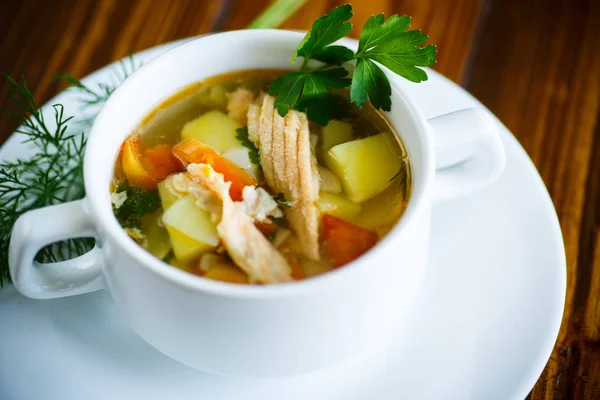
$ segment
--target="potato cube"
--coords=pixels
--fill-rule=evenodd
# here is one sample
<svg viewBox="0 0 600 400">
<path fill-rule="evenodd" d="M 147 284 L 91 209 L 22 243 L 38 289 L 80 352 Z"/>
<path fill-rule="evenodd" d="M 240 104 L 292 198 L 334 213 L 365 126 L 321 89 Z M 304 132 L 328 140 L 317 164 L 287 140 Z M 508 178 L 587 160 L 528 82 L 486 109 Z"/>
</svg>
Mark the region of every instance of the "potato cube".
<svg viewBox="0 0 600 400">
<path fill-rule="evenodd" d="M 171 192 L 167 187 L 167 183 L 172 177 L 167 177 L 166 179 L 158 183 L 158 191 L 161 202 L 162 207 L 164 211 L 168 210 L 172 205 L 174 203 L 180 198 Z"/>
<path fill-rule="evenodd" d="M 348 123 L 337 120 L 331 120 L 326 126 L 322 128 L 322 147 L 324 152 L 326 152 L 330 149 L 335 146 L 352 140 L 352 126 Z"/>
<path fill-rule="evenodd" d="M 318 206 L 321 212 L 332 215 L 341 219 L 348 220 L 358 215 L 361 210 L 361 205 L 353 202 L 344 196 L 326 192 L 321 192 L 318 201 Z"/>
<path fill-rule="evenodd" d="M 182 139 L 193 138 L 198 140 L 206 144 L 220 154 L 232 149 L 243 147 L 236 137 L 236 130 L 242 127 L 237 122 L 222 112 L 216 110 L 212 110 L 197 118 L 185 124 L 181 133 Z"/>
<path fill-rule="evenodd" d="M 362 208 L 360 213 L 349 220 L 354 223 L 366 229 L 374 230 L 383 229 L 384 231 L 391 228 L 399 220 L 406 205 L 402 195 L 403 187 L 397 179 L 386 190 L 361 204 Z"/>
<path fill-rule="evenodd" d="M 358 203 L 373 197 L 382 192 L 390 185 L 390 180 L 401 168 L 402 158 L 398 144 L 392 133 L 385 132 L 380 134 L 352 141 L 335 146 L 328 151 L 325 157 L 326 164 L 337 176 L 341 181 L 344 191 L 352 201 Z"/>
<path fill-rule="evenodd" d="M 210 213 L 196 205 L 195 200 L 192 196 L 185 196 L 175 202 L 163 215 L 163 222 L 170 236 L 175 256 L 181 262 L 186 263 L 198 258 L 202 253 L 213 250 L 218 244 L 219 240 L 215 224 L 212 222 Z"/>
</svg>

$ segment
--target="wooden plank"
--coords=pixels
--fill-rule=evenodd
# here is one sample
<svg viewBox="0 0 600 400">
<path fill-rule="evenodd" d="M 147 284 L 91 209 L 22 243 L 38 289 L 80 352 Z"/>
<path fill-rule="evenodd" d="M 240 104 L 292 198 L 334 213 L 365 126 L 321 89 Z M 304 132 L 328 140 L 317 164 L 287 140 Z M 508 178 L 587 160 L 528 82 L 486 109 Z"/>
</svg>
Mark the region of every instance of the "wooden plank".
<svg viewBox="0 0 600 400">
<path fill-rule="evenodd" d="M 540 381 L 530 396 L 534 399 L 575 398 L 591 399 L 600 397 L 600 308 L 598 304 L 600 293 L 600 121 L 600 3 L 596 0 L 505 0 L 499 1 L 469 0 L 368 0 L 354 3 L 354 38 L 370 15 L 381 12 L 413 15 L 413 27 L 423 29 L 440 50 L 436 69 L 457 82 L 461 82 L 497 114 L 515 134 L 532 157 L 551 193 L 562 225 L 567 250 L 569 287 L 564 322 L 556 349 Z M 7 2 L 0 16 L 0 72 L 26 77 L 41 105 L 62 87 L 51 79 L 57 72 L 66 71 L 80 77 L 127 54 L 159 44 L 215 30 L 242 29 L 259 14 L 269 0 L 226 0 L 220 1 L 82 0 L 75 3 L 68 1 L 17 0 Z M 283 25 L 287 29 L 309 29 L 314 19 L 346 0 L 310 0 L 297 14 Z M 0 144 L 10 135 L 16 125 L 4 116 L 0 120 Z M 7 104 L 6 83 L 0 83 L 0 108 Z"/>
<path fill-rule="evenodd" d="M 532 393 L 531 399 L 579 398 L 584 399 L 600 398 L 599 384 L 600 338 L 598 331 L 598 294 L 600 267 L 598 244 L 600 197 L 598 193 L 600 182 L 600 138 L 598 125 L 600 93 L 600 3 L 593 1 L 535 1 L 505 0 L 501 2 L 492 2 L 489 17 L 481 34 L 479 49 L 474 58 L 472 72 L 466 86 L 502 120 L 521 142 L 538 168 L 549 190 L 560 218 L 566 247 L 568 267 L 568 292 L 563 323 L 556 348 L 540 381 Z"/>
<path fill-rule="evenodd" d="M 434 68 L 456 82 L 461 82 L 472 46 L 476 39 L 475 35 L 481 13 L 483 9 L 483 0 L 455 0 L 442 2 L 433 0 L 370 0 L 352 3 L 354 14 L 352 19 L 353 27 L 350 37 L 358 38 L 364 24 L 371 15 L 383 13 L 388 16 L 392 14 L 409 15 L 413 17 L 412 28 L 421 29 L 430 36 L 430 43 L 437 44 L 439 49 L 438 63 Z M 316 18 L 328 12 L 334 7 L 349 3 L 345 0 L 329 1 L 321 1 L 309 0 L 293 17 L 283 24 L 282 29 L 308 30 Z M 241 0 L 234 0 L 231 5 L 225 29 L 240 29 L 248 25 L 258 14 L 260 9 L 271 1 L 259 0 L 255 2 L 249 2 Z M 460 23 L 448 23 L 448 21 L 460 21 Z"/>
<path fill-rule="evenodd" d="M 225 7 L 226 2 L 185 0 L 157 2 L 150 0 L 104 0 L 100 1 L 86 0 L 77 1 L 77 6 L 69 1 L 24 0 L 9 2 L 8 13 L 12 18 L 3 19 L 0 28 L 0 72 L 16 77 L 25 77 L 38 103 L 42 104 L 65 86 L 53 80 L 57 73 L 67 71 L 77 77 L 82 77 L 107 64 L 125 56 L 130 52 L 136 52 L 163 43 L 212 31 L 214 26 Z M 3 116 L 0 120 L 0 144 L 16 129 L 15 122 Z M 0 85 L 0 109 L 8 104 L 6 82 L 2 79 Z"/>
</svg>

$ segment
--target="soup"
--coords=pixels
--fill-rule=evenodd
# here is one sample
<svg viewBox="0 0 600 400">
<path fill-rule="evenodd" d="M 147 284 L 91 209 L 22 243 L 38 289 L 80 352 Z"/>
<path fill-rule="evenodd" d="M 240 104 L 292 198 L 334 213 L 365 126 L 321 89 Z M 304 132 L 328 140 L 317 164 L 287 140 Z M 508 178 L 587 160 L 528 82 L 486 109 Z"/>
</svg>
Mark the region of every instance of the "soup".
<svg viewBox="0 0 600 400">
<path fill-rule="evenodd" d="M 247 70 L 221 75 L 190 85 L 166 100 L 146 116 L 121 146 L 111 187 L 113 208 L 116 218 L 131 238 L 153 255 L 176 268 L 210 279 L 234 283 L 266 284 L 305 279 L 344 266 L 370 250 L 396 223 L 404 211 L 410 192 L 410 170 L 405 150 L 385 118 L 369 106 L 359 110 L 350 102 L 348 91 L 337 91 L 334 96 L 334 118 L 325 127 L 309 121 L 304 113 L 291 109 L 283 118 L 277 111 L 273 97 L 266 94 L 269 83 L 287 71 L 267 70 Z"/>
</svg>

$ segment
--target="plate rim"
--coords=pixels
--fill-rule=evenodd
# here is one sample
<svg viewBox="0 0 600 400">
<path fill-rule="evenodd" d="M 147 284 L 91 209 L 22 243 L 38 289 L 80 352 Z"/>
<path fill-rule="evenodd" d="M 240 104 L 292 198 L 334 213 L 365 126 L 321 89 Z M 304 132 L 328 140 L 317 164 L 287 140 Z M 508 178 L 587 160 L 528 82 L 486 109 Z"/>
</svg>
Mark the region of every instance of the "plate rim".
<svg viewBox="0 0 600 400">
<path fill-rule="evenodd" d="M 552 259 L 556 260 L 556 264 L 552 269 L 557 280 L 557 292 L 553 294 L 552 299 L 555 304 L 552 307 L 553 312 L 549 320 L 548 333 L 544 339 L 535 362 L 530 369 L 528 374 L 521 379 L 521 384 L 515 388 L 514 398 L 525 398 L 536 384 L 544 370 L 552 354 L 556 344 L 562 323 L 566 302 L 567 276 L 567 264 L 565 246 L 559 218 L 548 190 L 538 170 L 526 151 L 514 135 L 499 119 L 496 115 L 465 89 L 437 71 L 427 68 L 428 74 L 462 92 L 475 104 L 489 112 L 499 125 L 502 132 L 501 137 L 509 141 L 521 154 L 526 160 L 528 167 L 533 170 L 535 177 L 535 183 L 543 198 L 544 214 L 552 228 L 552 236 L 558 245 L 552 247 L 555 253 Z M 147 61 L 175 47 L 204 35 L 180 39 L 159 45 L 132 54 L 133 58 L 141 58 Z M 0 159 L 5 158 L 10 148 L 24 145 L 17 132 L 13 132 L 0 147 Z M 114 70 L 119 64 L 121 60 L 116 60 L 92 72 L 81 79 L 82 83 L 89 83 L 101 75 Z M 48 110 L 61 97 L 67 95 L 68 88 L 58 93 L 39 107 L 43 110 Z M 421 108 L 419 101 L 414 102 Z M 357 41 L 351 38 L 344 38 L 348 40 Z"/>
</svg>

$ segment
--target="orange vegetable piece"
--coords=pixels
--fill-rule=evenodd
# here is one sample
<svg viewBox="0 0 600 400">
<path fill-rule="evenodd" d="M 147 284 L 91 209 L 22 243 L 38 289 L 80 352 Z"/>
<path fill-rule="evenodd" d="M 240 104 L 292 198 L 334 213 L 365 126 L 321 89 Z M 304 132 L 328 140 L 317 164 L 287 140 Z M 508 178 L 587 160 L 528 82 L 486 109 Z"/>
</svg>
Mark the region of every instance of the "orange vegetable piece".
<svg viewBox="0 0 600 400">
<path fill-rule="evenodd" d="M 242 270 L 235 266 L 230 264 L 218 264 L 211 267 L 204 275 L 205 278 L 215 280 L 232 283 L 243 284 L 248 284 L 249 282 L 248 277 Z"/>
<path fill-rule="evenodd" d="M 304 279 L 304 272 L 301 266 L 298 262 L 289 262 L 289 263 L 291 270 L 291 275 L 294 280 L 300 280 Z"/>
<path fill-rule="evenodd" d="M 127 180 L 131 186 L 149 190 L 156 189 L 157 185 L 157 181 L 150 176 L 144 167 L 142 161 L 141 142 L 137 136 L 131 136 L 122 144 L 121 153 L 121 163 L 123 171 Z"/>
<path fill-rule="evenodd" d="M 291 271 L 291 275 L 294 280 L 302 280 L 305 276 L 297 252 L 294 248 L 297 243 L 293 243 L 289 240 L 278 247 L 278 249 L 287 262 L 290 267 Z"/>
<path fill-rule="evenodd" d="M 173 146 L 168 144 L 160 144 L 153 147 L 146 149 L 143 154 L 142 163 L 148 174 L 152 178 L 159 181 L 164 179 L 173 172 L 180 171 L 185 169 L 183 165 L 179 159 L 173 155 L 172 150 Z"/>
<path fill-rule="evenodd" d="M 339 267 L 348 263 L 354 260 L 372 248 L 378 242 L 378 236 L 376 232 L 370 231 L 327 214 L 323 215 L 323 240 L 328 252 L 329 260 L 334 267 Z"/>
<path fill-rule="evenodd" d="M 225 181 L 231 182 L 230 191 L 230 196 L 234 201 L 238 201 L 242 200 L 242 191 L 245 186 L 256 186 L 256 179 L 232 162 L 216 153 L 211 147 L 195 139 L 190 138 L 182 141 L 173 147 L 173 154 L 186 165 L 192 163 L 201 163 L 210 165 L 217 172 L 223 174 Z"/>
</svg>

